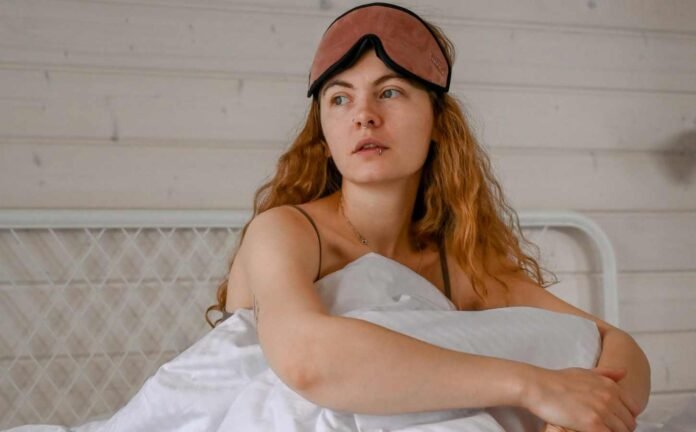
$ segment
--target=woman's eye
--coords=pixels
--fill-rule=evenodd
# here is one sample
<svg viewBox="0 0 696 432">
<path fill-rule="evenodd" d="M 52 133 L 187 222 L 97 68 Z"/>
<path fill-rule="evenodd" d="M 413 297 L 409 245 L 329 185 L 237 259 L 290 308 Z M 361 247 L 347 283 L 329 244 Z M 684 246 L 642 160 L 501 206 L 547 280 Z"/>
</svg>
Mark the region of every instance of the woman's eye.
<svg viewBox="0 0 696 432">
<path fill-rule="evenodd" d="M 335 96 L 331 99 L 333 104 L 336 105 L 342 105 L 344 104 L 340 103 L 340 98 L 344 98 L 347 96 L 341 95 L 337 95 L 339 96 Z"/>
<path fill-rule="evenodd" d="M 396 89 L 386 89 L 383 93 L 385 96 L 390 98 L 400 93 L 400 91 Z"/>
<path fill-rule="evenodd" d="M 343 95 L 337 95 L 330 98 L 332 105 L 340 105 L 338 106 L 344 105 L 347 101 L 347 96 Z M 383 97 L 388 98 L 392 98 L 402 93 L 400 90 L 394 89 L 387 89 L 382 92 Z M 342 99 L 346 99 L 343 102 Z"/>
</svg>

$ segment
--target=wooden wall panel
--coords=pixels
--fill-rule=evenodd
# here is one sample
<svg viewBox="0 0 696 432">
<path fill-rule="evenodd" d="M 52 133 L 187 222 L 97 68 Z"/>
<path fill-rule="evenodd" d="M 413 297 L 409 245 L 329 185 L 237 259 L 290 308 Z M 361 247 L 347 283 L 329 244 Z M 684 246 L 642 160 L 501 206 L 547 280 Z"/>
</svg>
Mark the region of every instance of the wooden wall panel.
<svg viewBox="0 0 696 432">
<path fill-rule="evenodd" d="M 301 125 L 308 106 L 304 94 L 309 63 L 321 33 L 336 15 L 360 1 L 251 0 L 99 0 L 89 1 L 5 0 L 0 8 L 0 208 L 250 208 L 253 193 L 273 171 L 277 158 Z M 475 133 L 488 150 L 510 202 L 517 209 L 567 209 L 583 211 L 608 233 L 617 253 L 621 323 L 647 351 L 653 366 L 654 394 L 644 418 L 662 420 L 696 393 L 696 376 L 690 363 L 696 343 L 696 258 L 696 74 L 696 3 L 686 0 L 553 1 L 549 0 L 441 0 L 436 2 L 402 1 L 443 27 L 458 48 L 452 90 L 468 110 Z M 598 263 L 581 234 L 562 231 L 538 239 L 545 261 L 562 279 L 555 292 L 591 311 L 598 307 Z M 1 288 L 0 297 L 26 294 Z"/>
<path fill-rule="evenodd" d="M 230 145 L 244 145 L 238 141 L 251 140 L 280 149 L 301 125 L 309 106 L 309 99 L 305 97 L 306 83 L 295 78 L 288 81 L 257 77 L 243 77 L 233 74 L 183 73 L 179 75 L 165 72 L 62 69 L 4 69 L 0 67 L 0 137 L 84 138 L 116 141 L 138 139 L 147 141 L 135 145 L 146 145 L 153 140 L 175 145 L 190 140 L 224 141 Z M 481 142 L 489 147 L 574 149 L 588 155 L 591 150 L 648 151 L 669 156 L 693 155 L 692 142 L 696 125 L 696 94 L 615 92 L 607 92 L 566 89 L 485 86 L 472 84 L 454 84 L 452 92 L 464 106 Z"/>
<path fill-rule="evenodd" d="M 63 139 L 45 143 L 34 140 L 11 140 L 0 145 L 0 181 L 5 185 L 0 194 L 2 205 L 6 207 L 46 208 L 60 206 L 68 208 L 76 207 L 107 208 L 115 206 L 129 208 L 169 208 L 173 206 L 185 208 L 250 208 L 252 194 L 272 172 L 282 149 L 270 149 L 262 143 L 248 142 L 236 146 L 193 142 L 188 147 L 185 140 L 162 146 L 158 141 L 143 145 Z M 569 152 L 493 149 L 491 154 L 495 170 L 513 207 L 517 209 L 567 209 L 599 211 L 603 210 L 678 211 L 693 212 L 696 208 L 696 189 L 669 177 L 679 173 L 684 161 L 677 155 L 654 156 L 644 153 L 573 153 Z M 147 194 L 142 191 L 144 181 L 148 184 Z"/>
<path fill-rule="evenodd" d="M 4 62 L 36 67 L 71 65 L 125 69 L 138 68 L 165 70 L 232 72 L 250 75 L 293 76 L 306 79 L 312 55 L 322 33 L 331 20 L 328 16 L 312 14 L 283 14 L 269 10 L 168 7 L 128 4 L 67 1 L 57 7 L 35 0 L 16 1 L 0 16 L 13 22 L 22 22 L 24 31 L 12 31 L 16 26 L 7 26 L 0 34 L 4 47 Z M 435 19 L 455 42 L 460 54 L 456 59 L 454 81 L 534 86 L 655 91 L 691 92 L 696 85 L 696 78 L 691 72 L 696 62 L 696 47 L 693 34 L 656 31 L 600 30 L 592 26 L 567 28 L 548 25 L 506 22 L 439 20 Z"/>
</svg>

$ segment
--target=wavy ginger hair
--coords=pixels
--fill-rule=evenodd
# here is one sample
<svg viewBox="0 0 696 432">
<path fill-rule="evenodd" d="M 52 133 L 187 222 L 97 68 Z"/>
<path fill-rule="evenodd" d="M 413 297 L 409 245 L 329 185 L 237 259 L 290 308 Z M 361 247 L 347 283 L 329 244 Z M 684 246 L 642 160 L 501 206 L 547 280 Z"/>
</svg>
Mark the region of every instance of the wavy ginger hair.
<svg viewBox="0 0 696 432">
<path fill-rule="evenodd" d="M 434 112 L 433 139 L 423 169 L 412 217 L 411 232 L 416 243 L 448 241 L 448 249 L 468 276 L 476 295 L 485 302 L 487 295 L 484 279 L 485 275 L 491 276 L 509 290 L 507 284 L 491 272 L 492 268 L 505 273 L 522 271 L 540 286 L 545 288 L 557 282 L 556 275 L 551 283 L 543 277 L 541 268 L 536 260 L 522 251 L 520 241 L 537 248 L 525 238 L 521 230 L 516 212 L 507 204 L 501 187 L 493 175 L 489 158 L 472 133 L 458 101 L 447 93 L 438 94 L 429 90 Z M 324 150 L 325 142 L 320 120 L 320 105 L 315 93 L 304 125 L 288 150 L 280 156 L 274 177 L 259 188 L 254 196 L 252 217 L 243 227 L 228 267 L 228 276 L 248 226 L 254 216 L 274 207 L 313 201 L 339 191 L 343 178 L 331 158 L 327 158 Z M 217 302 L 206 310 L 205 319 L 213 328 L 222 318 L 212 323 L 208 316 L 211 311 L 224 312 L 227 298 L 228 277 L 227 275 L 217 288 Z M 454 64 L 454 46 L 437 25 L 426 22 L 444 50 L 450 65 Z"/>
</svg>

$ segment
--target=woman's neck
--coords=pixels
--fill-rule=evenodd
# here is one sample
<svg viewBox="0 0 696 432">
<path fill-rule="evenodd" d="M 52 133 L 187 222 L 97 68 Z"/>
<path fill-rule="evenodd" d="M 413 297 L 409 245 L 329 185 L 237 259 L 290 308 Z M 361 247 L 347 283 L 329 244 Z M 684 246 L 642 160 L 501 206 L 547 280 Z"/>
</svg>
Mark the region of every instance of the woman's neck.
<svg viewBox="0 0 696 432">
<path fill-rule="evenodd" d="M 410 233 L 411 219 L 416 197 L 417 187 L 402 187 L 398 190 L 386 188 L 364 187 L 362 185 L 344 184 L 342 189 L 337 192 L 334 197 L 337 217 L 343 220 L 347 230 L 357 237 L 355 241 L 359 241 L 358 235 L 364 237 L 370 250 L 391 258 L 402 256 L 413 249 Z M 342 210 L 340 207 L 342 198 Z"/>
</svg>

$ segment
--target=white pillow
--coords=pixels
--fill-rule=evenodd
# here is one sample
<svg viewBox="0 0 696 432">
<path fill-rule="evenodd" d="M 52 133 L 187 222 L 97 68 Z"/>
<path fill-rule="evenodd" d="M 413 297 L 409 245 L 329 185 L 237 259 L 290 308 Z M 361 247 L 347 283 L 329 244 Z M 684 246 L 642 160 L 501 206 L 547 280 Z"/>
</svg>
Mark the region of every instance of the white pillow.
<svg viewBox="0 0 696 432">
<path fill-rule="evenodd" d="M 528 307 L 511 307 L 484 311 L 385 310 L 355 310 L 344 316 L 365 320 L 438 346 L 462 352 L 519 361 L 550 369 L 559 369 L 571 367 L 593 368 L 601 351 L 601 339 L 596 324 L 592 321 L 577 316 Z M 467 417 L 482 419 L 491 414 L 501 424 L 519 424 L 519 427 L 506 426 L 504 430 L 522 430 L 527 428 L 521 425 L 539 420 L 524 410 L 497 408 L 493 410 L 452 410 L 383 416 L 356 414 L 356 421 L 361 430 L 378 430 L 382 428 L 389 430 L 422 424 L 429 424 Z"/>
</svg>

